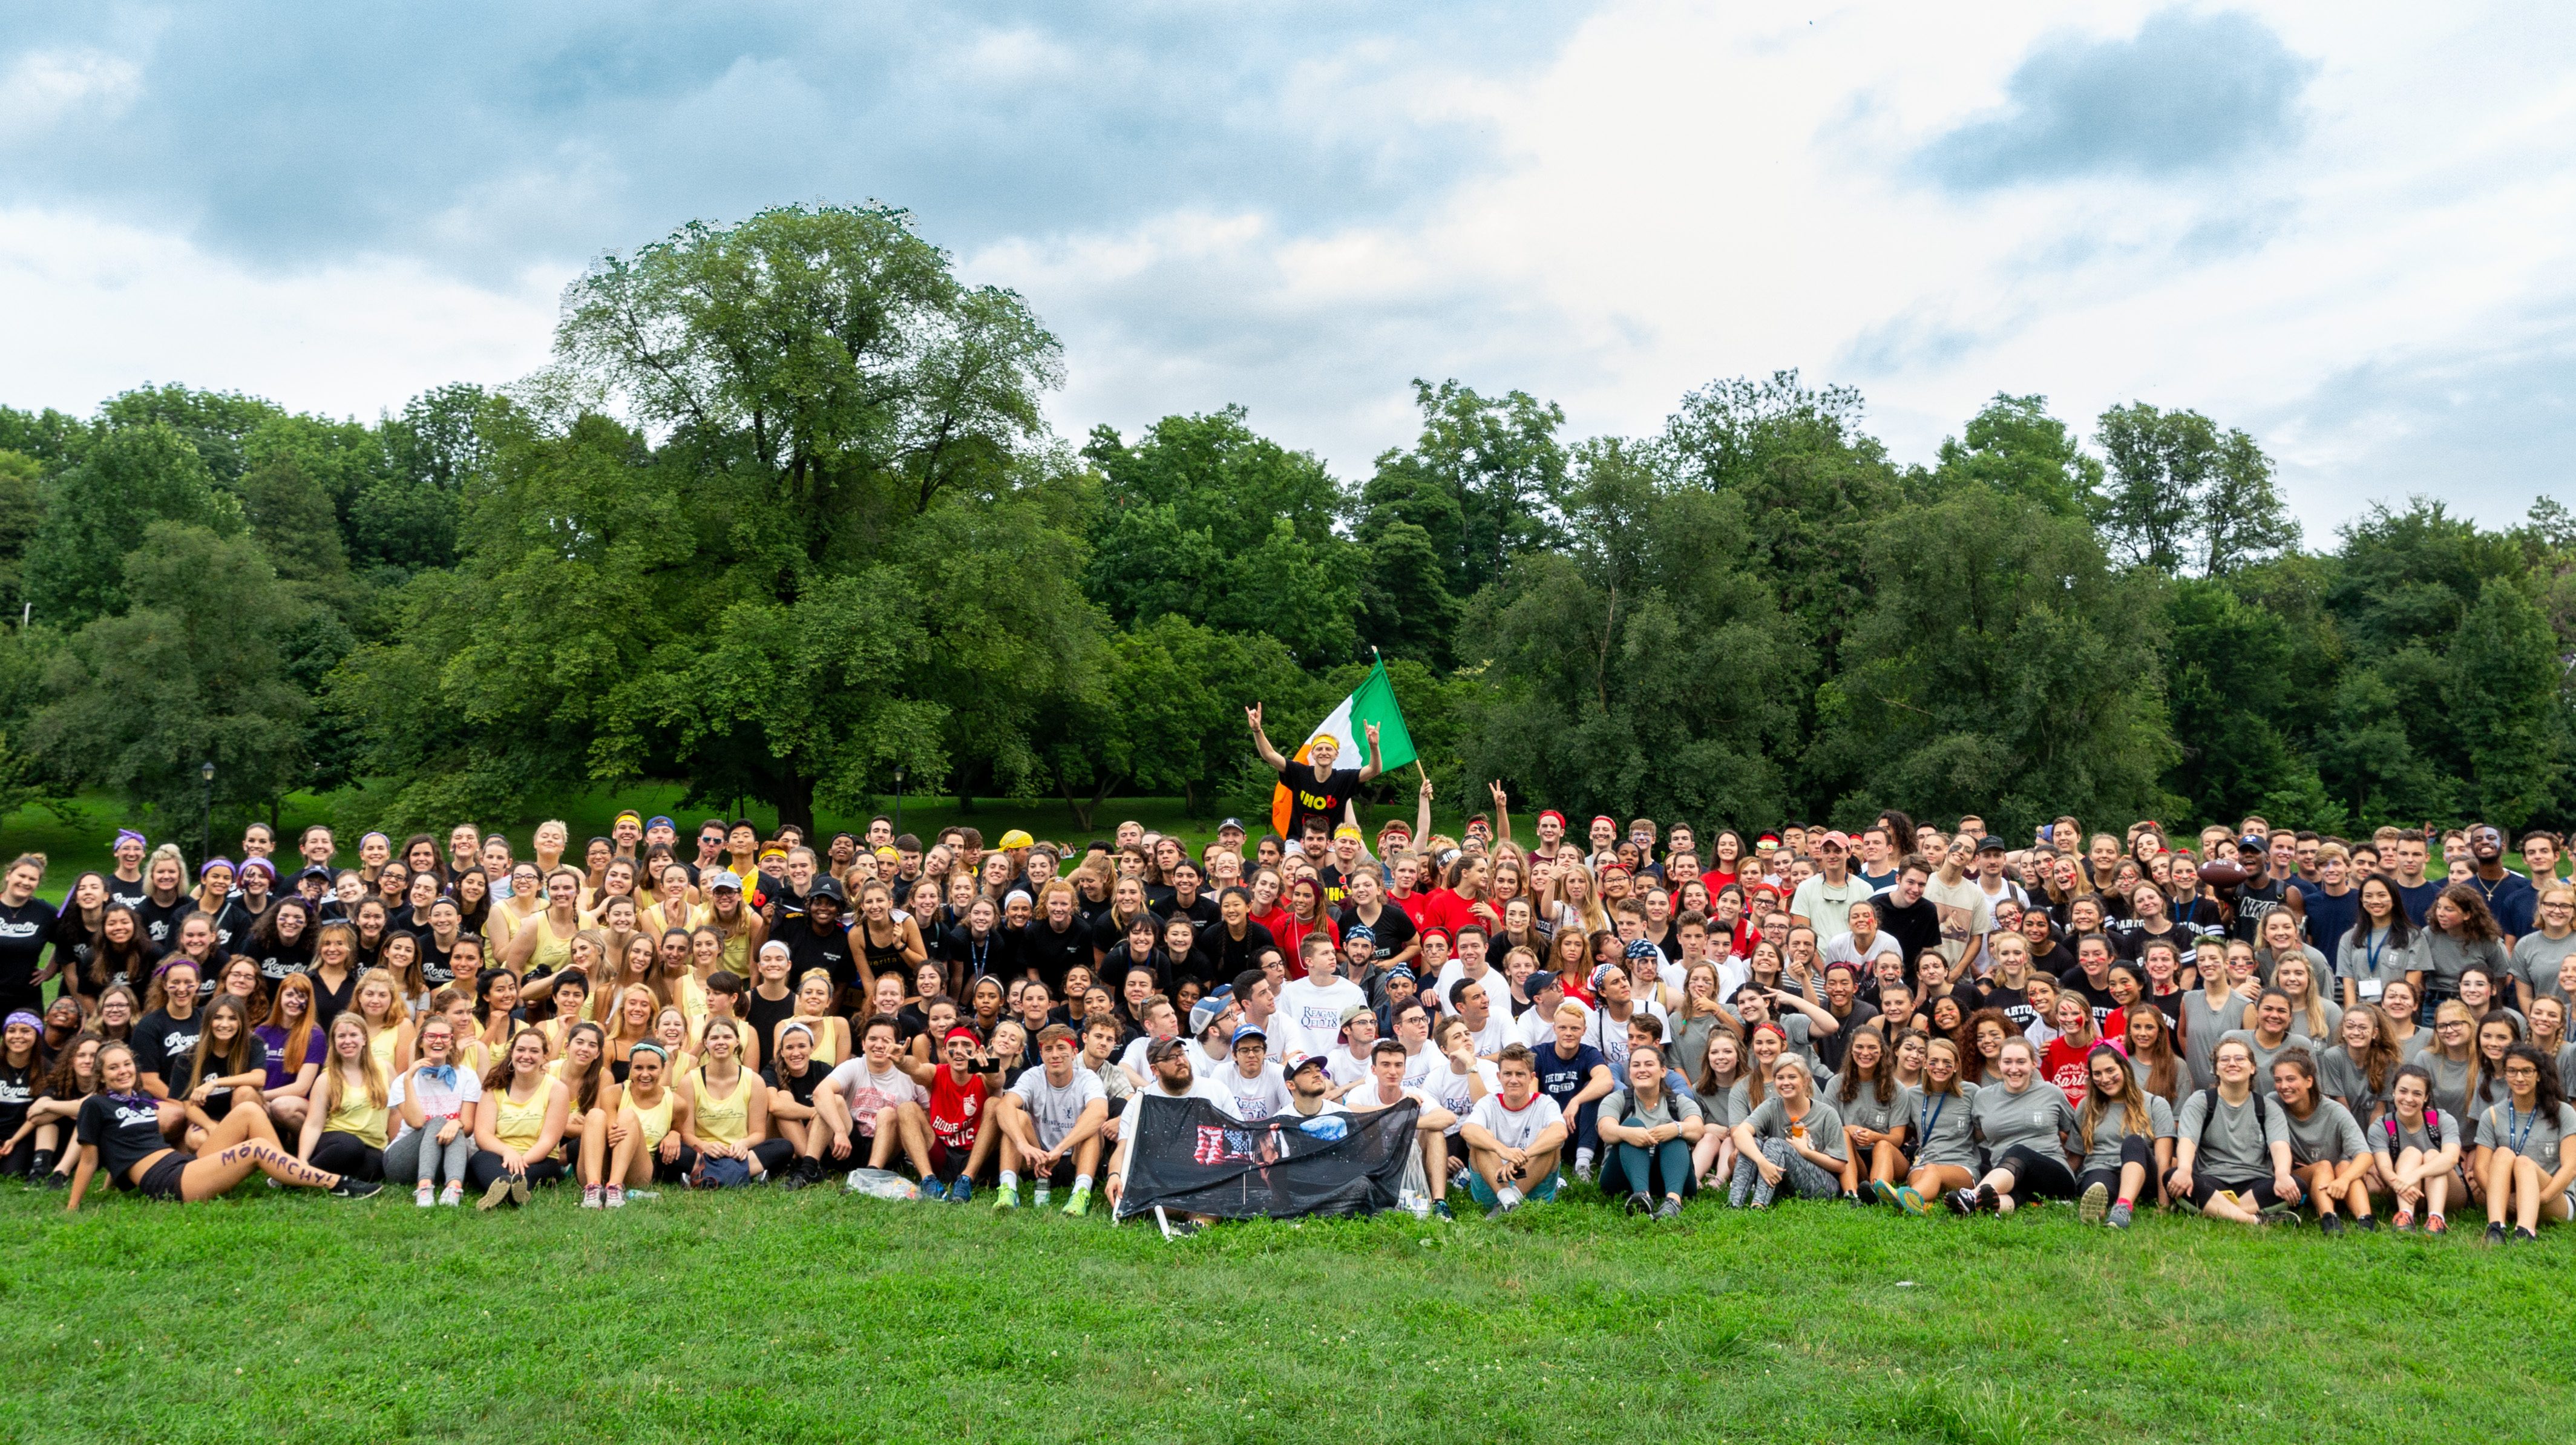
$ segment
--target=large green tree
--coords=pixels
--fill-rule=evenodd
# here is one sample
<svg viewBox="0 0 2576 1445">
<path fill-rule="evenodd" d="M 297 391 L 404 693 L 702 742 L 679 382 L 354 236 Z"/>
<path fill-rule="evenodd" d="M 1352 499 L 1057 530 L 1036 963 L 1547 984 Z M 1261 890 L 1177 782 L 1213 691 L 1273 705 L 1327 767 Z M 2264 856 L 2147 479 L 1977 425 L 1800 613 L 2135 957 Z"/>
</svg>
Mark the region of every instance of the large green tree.
<svg viewBox="0 0 2576 1445">
<path fill-rule="evenodd" d="M 123 590 L 137 600 L 127 612 L 91 621 L 74 635 L 52 665 L 47 684 L 56 699 L 36 715 L 28 741 L 52 771 L 75 786 L 104 788 L 164 819 L 194 820 L 202 803 L 201 763 L 215 763 L 214 802 L 228 813 L 271 809 L 284 793 L 307 782 L 301 745 L 308 697 L 287 675 L 286 640 L 308 610 L 253 540 L 189 523 L 162 520 L 151 523 L 120 567 Z"/>
<path fill-rule="evenodd" d="M 1517 793 L 1568 809 L 1751 822 L 1776 818 L 1787 801 L 1787 779 L 1779 761 L 1791 747 L 1810 654 L 1757 571 L 1752 520 L 1736 497 L 1662 484 L 1629 447 L 1604 443 L 1587 447 L 1565 509 L 1569 546 L 1520 557 L 1499 585 L 1479 595 L 1460 644 L 1462 657 L 1483 683 L 1464 745 L 1473 798 L 1483 779 L 1500 777 Z"/>
<path fill-rule="evenodd" d="M 46 491 L 44 519 L 25 551 L 24 585 L 40 622 L 66 628 L 124 610 L 129 596 L 124 558 L 143 541 L 152 522 L 168 520 L 204 527 L 223 536 L 238 533 L 243 525 L 239 501 L 229 492 L 221 491 L 193 443 L 167 422 L 149 421 L 112 429 L 86 448 L 78 461 L 53 478 Z"/>
<path fill-rule="evenodd" d="M 1037 396 L 1059 376 L 1055 342 L 1010 292 L 963 286 L 899 211 L 786 207 L 729 227 L 693 225 L 629 257 L 609 257 L 569 290 L 553 368 L 531 392 L 568 421 L 508 411 L 478 422 L 487 480 L 467 485 L 455 572 L 427 571 L 406 588 L 403 627 L 343 665 L 333 695 L 343 714 L 384 720 L 367 768 L 399 779 L 405 819 L 507 798 L 534 786 L 675 775 L 701 799 L 761 798 L 808 825 L 817 806 L 854 807 L 904 763 L 922 781 L 948 773 L 963 792 L 1028 786 L 1039 766 L 1029 727 L 1049 697 L 1074 684 L 1099 627 L 1079 587 L 1090 484 L 1045 432 Z M 580 406 L 603 396 L 669 437 L 661 446 Z"/>
<path fill-rule="evenodd" d="M 2113 570 L 2090 528 L 1976 482 L 1939 501 L 1883 519 L 1872 537 L 1865 567 L 1872 603 L 1856 624 L 1840 669 L 1818 697 L 1819 732 L 1810 753 L 1819 777 L 1838 784 L 1833 815 L 1856 820 L 1889 803 L 1934 816 L 1974 812 L 2012 833 L 2063 811 L 2089 817 L 2161 816 L 2168 801 L 2157 783 L 2171 757 L 2153 623 L 2156 601 L 2153 581 Z"/>
<path fill-rule="evenodd" d="M 2510 831 L 2536 819 L 2562 795 L 2568 751 L 2567 714 L 2560 695 L 2566 669 L 2547 621 L 2514 579 L 2488 580 L 2449 648 L 2454 690 L 2450 713 L 2469 763 L 2466 779 L 2477 815 Z"/>
<path fill-rule="evenodd" d="M 1292 452 L 1252 432 L 1241 407 L 1229 407 L 1210 415 L 1165 417 L 1130 445 L 1111 427 L 1096 428 L 1083 455 L 1102 473 L 1101 510 L 1090 531 L 1092 558 L 1084 577 L 1087 593 L 1122 625 L 1175 614 L 1226 630 L 1275 636 L 1305 665 L 1322 666 L 1349 659 L 1357 642 L 1352 618 L 1359 602 L 1361 550 L 1333 530 L 1343 500 L 1335 481 L 1313 454 Z"/>
<path fill-rule="evenodd" d="M 2096 439 L 2107 459 L 2107 474 L 2087 502 L 2106 544 L 2123 560 L 2170 574 L 2193 571 L 2221 576 L 2298 545 L 2299 531 L 2278 494 L 2271 458 L 2242 430 L 2221 431 L 2209 418 L 2190 410 L 2165 411 L 2142 402 L 2107 410 L 2097 421 Z"/>
</svg>

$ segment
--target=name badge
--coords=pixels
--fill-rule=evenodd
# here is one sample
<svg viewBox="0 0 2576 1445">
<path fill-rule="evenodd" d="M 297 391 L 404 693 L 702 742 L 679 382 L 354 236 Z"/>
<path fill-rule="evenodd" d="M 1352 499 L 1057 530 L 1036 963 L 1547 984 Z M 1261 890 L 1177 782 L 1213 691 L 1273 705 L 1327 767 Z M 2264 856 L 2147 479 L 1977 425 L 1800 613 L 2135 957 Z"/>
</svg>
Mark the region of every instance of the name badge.
<svg viewBox="0 0 2576 1445">
<path fill-rule="evenodd" d="M 2385 986 L 2383 981 L 2375 979 L 2359 980 L 2358 995 L 2365 1000 L 2375 1000 L 2382 996 Z"/>
</svg>

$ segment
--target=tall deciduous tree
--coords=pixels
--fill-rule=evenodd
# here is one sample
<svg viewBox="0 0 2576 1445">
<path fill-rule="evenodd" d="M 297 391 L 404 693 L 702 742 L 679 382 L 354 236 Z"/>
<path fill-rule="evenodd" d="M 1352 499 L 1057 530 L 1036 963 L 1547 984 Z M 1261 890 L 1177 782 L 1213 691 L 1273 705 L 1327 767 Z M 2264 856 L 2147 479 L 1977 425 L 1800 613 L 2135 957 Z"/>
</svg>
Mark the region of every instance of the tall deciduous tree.
<svg viewBox="0 0 2576 1445">
<path fill-rule="evenodd" d="M 1977 483 L 1950 496 L 1883 521 L 1872 540 L 1866 564 L 1873 602 L 1856 626 L 1839 673 L 1822 692 L 1814 757 L 1821 777 L 1842 781 L 1834 814 L 1857 819 L 1893 799 L 1932 815 L 1975 812 L 2012 831 L 2067 810 L 2083 816 L 2154 817 L 2166 811 L 2158 780 L 2171 758 L 2153 627 L 2154 584 L 2113 571 L 2089 528 Z"/>
<path fill-rule="evenodd" d="M 1945 485 L 1973 481 L 1986 483 L 2007 495 L 2027 500 L 2062 518 L 2083 519 L 2086 499 L 2102 484 L 2102 462 L 2084 453 L 2071 429 L 2047 413 L 2045 396 L 1997 394 L 1963 429 L 1962 437 L 1945 439 L 1939 449 L 1937 479 Z"/>
<path fill-rule="evenodd" d="M 47 683 L 57 699 L 37 715 L 28 740 L 50 768 L 74 785 L 103 787 L 168 819 L 193 819 L 202 798 L 201 762 L 215 762 L 214 803 L 229 812 L 266 807 L 306 781 L 301 743 L 308 698 L 286 675 L 285 640 L 310 608 L 279 580 L 263 549 L 245 535 L 224 536 L 197 524 L 155 520 L 121 564 L 123 589 L 137 600 L 128 611 L 83 626 L 54 663 Z"/>
<path fill-rule="evenodd" d="M 2449 648 L 2454 684 L 2451 713 L 2470 763 L 2466 779 L 2479 815 L 2511 832 L 2550 809 L 2562 793 L 2569 738 L 2560 688 L 2566 671 L 2548 624 L 2517 582 L 2501 578 L 2488 581 Z"/>
<path fill-rule="evenodd" d="M 2098 421 L 2096 439 L 2107 457 L 2108 475 L 2088 501 L 2095 522 L 2114 553 L 2135 564 L 2172 574 L 2195 570 L 2204 575 L 2223 575 L 2297 545 L 2300 533 L 2277 493 L 2273 463 L 2241 429 L 2221 432 L 2209 418 L 2189 410 L 2163 411 L 2142 402 L 2107 410 Z"/>
<path fill-rule="evenodd" d="M 47 489 L 45 517 L 26 552 L 24 582 L 38 621 L 69 628 L 125 609 L 129 596 L 124 558 L 142 542 L 151 523 L 166 520 L 201 526 L 224 536 L 238 533 L 243 525 L 239 503 L 229 492 L 221 492 L 193 444 L 167 423 L 150 422 L 113 429 L 85 449 L 79 461 L 55 477 Z"/>
<path fill-rule="evenodd" d="M 1101 511 L 1091 530 L 1092 560 L 1085 574 L 1086 591 L 1120 624 L 1143 623 L 1173 613 L 1226 630 L 1273 635 L 1306 665 L 1322 666 L 1349 659 L 1357 642 L 1352 619 L 1359 602 L 1361 551 L 1333 530 L 1342 499 L 1333 479 L 1313 454 L 1291 452 L 1252 432 L 1241 407 L 1228 407 L 1211 415 L 1165 417 L 1129 446 L 1111 427 L 1096 428 L 1083 454 L 1102 474 Z"/>
</svg>

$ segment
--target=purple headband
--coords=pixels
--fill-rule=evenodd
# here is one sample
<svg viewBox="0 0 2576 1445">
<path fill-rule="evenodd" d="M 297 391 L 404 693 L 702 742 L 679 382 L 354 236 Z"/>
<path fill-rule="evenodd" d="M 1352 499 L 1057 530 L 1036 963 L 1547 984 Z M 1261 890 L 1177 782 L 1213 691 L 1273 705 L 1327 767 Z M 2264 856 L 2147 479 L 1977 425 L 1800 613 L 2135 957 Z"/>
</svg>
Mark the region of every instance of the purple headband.
<svg viewBox="0 0 2576 1445">
<path fill-rule="evenodd" d="M 111 843 L 111 848 L 119 847 L 126 841 L 130 839 L 140 845 L 148 846 L 148 840 L 141 833 L 128 829 L 119 829 Z"/>
<path fill-rule="evenodd" d="M 219 856 L 208 859 L 201 865 L 200 872 L 201 881 L 214 869 L 220 867 L 233 872 L 238 876 L 238 870 L 230 860 Z"/>
<path fill-rule="evenodd" d="M 24 1025 L 41 1032 L 43 1028 L 43 1021 L 40 1016 L 32 1012 L 23 1009 L 10 1012 L 4 1021 L 0 1021 L 0 1029 Z"/>
<path fill-rule="evenodd" d="M 268 859 L 254 855 L 244 859 L 236 872 L 246 874 L 253 870 L 264 871 L 273 882 L 278 876 L 276 868 Z"/>
</svg>

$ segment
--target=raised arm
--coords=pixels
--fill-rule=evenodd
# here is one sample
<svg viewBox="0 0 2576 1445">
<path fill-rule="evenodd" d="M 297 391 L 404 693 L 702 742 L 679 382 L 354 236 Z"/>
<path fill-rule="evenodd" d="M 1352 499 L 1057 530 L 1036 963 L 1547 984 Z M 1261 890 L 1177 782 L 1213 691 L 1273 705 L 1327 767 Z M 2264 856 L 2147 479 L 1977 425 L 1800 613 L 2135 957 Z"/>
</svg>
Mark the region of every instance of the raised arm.
<svg viewBox="0 0 2576 1445">
<path fill-rule="evenodd" d="M 1497 843 L 1508 843 L 1512 841 L 1512 833 L 1507 808 L 1507 793 L 1500 781 L 1496 780 L 1488 784 L 1494 807 L 1495 823 L 1495 835 Z"/>
<path fill-rule="evenodd" d="M 1359 782 L 1366 783 L 1384 772 L 1380 745 L 1380 729 L 1378 724 L 1372 722 L 1365 725 L 1364 734 L 1368 755 L 1367 763 L 1358 771 Z"/>
<path fill-rule="evenodd" d="M 1284 771 L 1288 761 L 1269 740 L 1264 730 L 1262 705 L 1256 702 L 1246 712 L 1257 754 L 1273 769 Z"/>
</svg>

